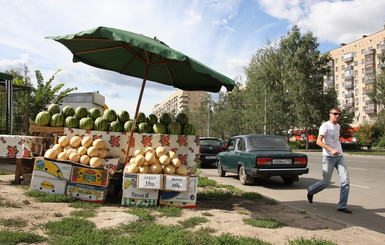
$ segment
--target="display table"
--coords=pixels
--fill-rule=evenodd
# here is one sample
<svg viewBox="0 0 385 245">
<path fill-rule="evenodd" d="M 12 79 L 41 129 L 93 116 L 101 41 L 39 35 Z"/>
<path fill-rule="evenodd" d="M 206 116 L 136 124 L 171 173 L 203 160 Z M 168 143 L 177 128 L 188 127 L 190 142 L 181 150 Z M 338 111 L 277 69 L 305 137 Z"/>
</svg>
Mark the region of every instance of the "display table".
<svg viewBox="0 0 385 245">
<path fill-rule="evenodd" d="M 0 135 L 0 158 L 15 160 L 16 164 L 15 175 L 15 181 L 18 185 L 20 182 L 20 176 L 25 172 L 29 172 L 29 168 L 32 174 L 33 160 L 30 160 L 36 156 L 41 156 L 42 154 L 44 137 L 31 136 L 9 135 Z"/>
<path fill-rule="evenodd" d="M 175 152 L 182 163 L 189 167 L 196 166 L 199 162 L 199 136 L 195 135 L 180 135 L 158 134 L 144 134 L 134 133 L 134 141 L 133 146 L 130 150 L 129 156 L 133 155 L 135 149 L 144 149 L 147 147 L 151 147 L 155 148 L 159 146 L 163 146 L 166 148 Z M 128 147 L 129 136 L 130 132 L 111 132 L 105 131 L 87 130 L 68 128 L 64 128 L 64 134 L 70 137 L 77 136 L 82 136 L 80 137 L 89 136 L 94 140 L 100 138 L 105 140 L 109 151 L 109 156 L 113 158 L 119 158 L 119 164 L 125 163 L 124 162 Z"/>
</svg>

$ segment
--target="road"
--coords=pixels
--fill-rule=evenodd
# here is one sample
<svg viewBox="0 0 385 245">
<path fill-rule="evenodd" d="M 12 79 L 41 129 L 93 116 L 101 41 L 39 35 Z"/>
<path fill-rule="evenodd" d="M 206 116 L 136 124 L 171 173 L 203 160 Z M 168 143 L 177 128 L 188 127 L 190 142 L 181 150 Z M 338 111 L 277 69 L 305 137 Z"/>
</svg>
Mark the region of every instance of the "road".
<svg viewBox="0 0 385 245">
<path fill-rule="evenodd" d="M 287 206 L 322 216 L 351 225 L 363 227 L 373 231 L 381 233 L 385 235 L 385 157 L 353 156 L 345 155 L 345 159 L 348 165 L 351 183 L 351 187 L 348 204 L 348 208 L 352 210 L 354 214 L 346 214 L 335 211 L 339 197 L 339 180 L 336 170 L 333 174 L 331 185 L 323 191 L 315 195 L 313 204 L 308 203 L 306 197 L 307 191 L 307 187 L 320 179 L 322 175 L 321 164 L 322 159 L 320 151 L 312 153 L 307 153 L 309 160 L 309 174 L 300 176 L 300 180 L 292 185 L 285 185 L 280 177 L 275 177 L 247 186 L 241 185 L 235 174 L 230 173 L 226 173 L 226 177 L 216 177 L 216 167 L 202 169 L 202 175 L 206 176 L 222 184 L 229 184 L 246 191 L 254 191 L 259 193 L 264 196 L 271 198 Z"/>
</svg>

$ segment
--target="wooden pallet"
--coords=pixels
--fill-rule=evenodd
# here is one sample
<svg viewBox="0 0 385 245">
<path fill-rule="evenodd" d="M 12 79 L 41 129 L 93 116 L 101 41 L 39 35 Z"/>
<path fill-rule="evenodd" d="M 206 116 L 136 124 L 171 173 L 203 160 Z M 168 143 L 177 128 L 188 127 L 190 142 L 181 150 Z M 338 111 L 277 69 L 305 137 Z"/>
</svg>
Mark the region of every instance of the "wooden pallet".
<svg viewBox="0 0 385 245">
<path fill-rule="evenodd" d="M 31 120 L 30 119 L 30 124 L 29 131 L 31 134 L 36 133 L 50 134 L 54 134 L 63 135 L 64 133 L 64 127 L 54 127 L 42 126 L 35 124 L 35 122 Z"/>
</svg>

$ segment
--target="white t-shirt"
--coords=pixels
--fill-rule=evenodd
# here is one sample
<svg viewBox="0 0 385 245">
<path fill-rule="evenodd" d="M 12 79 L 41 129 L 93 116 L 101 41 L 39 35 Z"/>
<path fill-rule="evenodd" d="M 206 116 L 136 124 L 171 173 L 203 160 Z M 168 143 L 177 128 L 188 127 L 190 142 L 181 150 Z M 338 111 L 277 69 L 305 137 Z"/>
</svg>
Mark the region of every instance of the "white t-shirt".
<svg viewBox="0 0 385 245">
<path fill-rule="evenodd" d="M 322 142 L 341 153 L 340 154 L 341 156 L 343 153 L 341 144 L 339 140 L 340 134 L 340 125 L 338 124 L 334 124 L 329 121 L 323 123 L 320 128 L 319 131 L 319 135 L 323 135 L 324 137 Z M 323 149 L 323 155 L 329 156 L 333 156 L 333 154 L 329 151 L 324 148 Z"/>
</svg>

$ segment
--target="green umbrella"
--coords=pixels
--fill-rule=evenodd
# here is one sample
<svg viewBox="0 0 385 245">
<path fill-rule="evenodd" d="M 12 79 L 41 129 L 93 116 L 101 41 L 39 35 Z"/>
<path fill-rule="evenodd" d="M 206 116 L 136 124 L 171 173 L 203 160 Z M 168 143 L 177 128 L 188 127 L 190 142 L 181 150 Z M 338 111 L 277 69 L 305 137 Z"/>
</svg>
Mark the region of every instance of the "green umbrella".
<svg viewBox="0 0 385 245">
<path fill-rule="evenodd" d="M 156 38 L 150 38 L 143 35 L 117 29 L 105 27 L 98 27 L 96 28 L 73 34 L 61 36 L 47 37 L 63 44 L 73 53 L 73 62 L 81 62 L 96 67 L 118 72 L 127 75 L 143 79 L 142 85 L 134 118 L 134 122 L 138 114 L 146 81 L 149 80 L 168 85 L 184 90 L 192 91 L 196 90 L 214 92 L 219 92 L 223 85 L 228 91 L 233 89 L 236 85 L 234 81 L 197 61 L 171 48 Z M 131 131 L 129 147 L 130 147 L 133 134 L 133 130 Z"/>
</svg>

